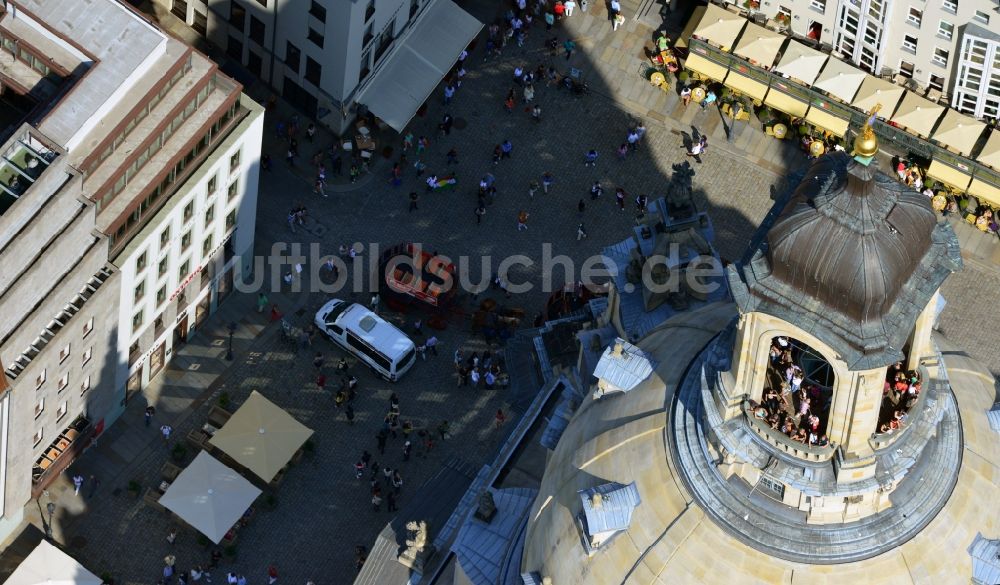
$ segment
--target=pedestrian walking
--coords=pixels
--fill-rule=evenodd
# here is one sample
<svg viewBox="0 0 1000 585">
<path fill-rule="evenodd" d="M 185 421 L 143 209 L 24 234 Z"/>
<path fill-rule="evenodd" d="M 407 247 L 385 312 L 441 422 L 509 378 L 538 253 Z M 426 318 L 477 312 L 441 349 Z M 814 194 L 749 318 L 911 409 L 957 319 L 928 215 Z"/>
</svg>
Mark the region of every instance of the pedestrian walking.
<svg viewBox="0 0 1000 585">
<path fill-rule="evenodd" d="M 288 148 L 286 156 L 286 160 L 287 164 L 291 167 L 295 167 L 294 160 L 294 155 L 295 157 L 294 151 L 290 148 Z"/>
<path fill-rule="evenodd" d="M 91 474 L 88 479 L 89 485 L 89 491 L 87 495 L 87 499 L 91 499 L 94 495 L 101 482 L 95 475 Z"/>
<path fill-rule="evenodd" d="M 387 512 L 393 512 L 397 511 L 396 500 L 396 496 L 394 492 L 389 492 L 386 494 Z"/>
<path fill-rule="evenodd" d="M 547 171 L 542 174 L 542 181 L 543 191 L 545 194 L 549 194 L 549 189 L 554 182 L 554 176 L 549 172 Z"/>
<path fill-rule="evenodd" d="M 160 428 L 161 433 L 163 437 L 164 443 L 169 442 L 170 436 L 173 430 L 171 426 L 167 424 L 163 424 Z"/>
<path fill-rule="evenodd" d="M 502 157 L 502 150 L 500 145 L 495 145 L 493 152 L 492 160 L 494 165 L 498 165 Z"/>
<path fill-rule="evenodd" d="M 257 313 L 263 313 L 264 309 L 268 306 L 269 300 L 265 293 L 259 292 L 257 300 Z"/>
<path fill-rule="evenodd" d="M 72 478 L 74 486 L 74 494 L 78 496 L 81 488 L 84 482 L 83 476 L 78 474 Z"/>
<path fill-rule="evenodd" d="M 275 565 L 273 564 L 269 566 L 267 571 L 268 575 L 268 585 L 274 585 L 278 579 L 278 573 Z"/>
<path fill-rule="evenodd" d="M 380 511 L 381 501 L 382 503 L 382 498 L 377 494 L 373 494 L 371 500 L 372 507 L 373 511 L 378 512 Z"/>
<path fill-rule="evenodd" d="M 536 104 L 532 109 L 531 114 L 533 120 L 537 123 L 541 122 L 541 114 L 542 110 L 540 106 Z"/>
<path fill-rule="evenodd" d="M 535 91 L 532 84 L 525 85 L 523 92 L 523 98 L 525 103 L 528 104 L 532 102 L 535 96 Z"/>
<path fill-rule="evenodd" d="M 446 419 L 438 425 L 437 430 L 440 436 L 441 440 L 446 440 L 449 434 L 450 425 Z"/>
<path fill-rule="evenodd" d="M 533 200 L 534 195 L 536 191 L 537 191 L 539 187 L 539 182 L 532 180 L 529 184 L 529 188 L 528 192 L 530 200 Z"/>
<path fill-rule="evenodd" d="M 410 192 L 409 197 L 409 212 L 413 211 L 418 210 L 418 205 L 419 197 L 418 193 L 414 191 L 415 192 Z"/>
<path fill-rule="evenodd" d="M 639 136 L 637 132 L 633 129 L 628 132 L 627 137 L 627 141 L 629 148 L 633 152 L 637 150 L 638 146 Z"/>
<path fill-rule="evenodd" d="M 617 31 L 625 22 L 625 18 L 622 14 L 618 13 L 614 15 L 612 22 L 613 31 Z M 618 4 L 616 0 L 612 0 L 612 5 Z"/>
<path fill-rule="evenodd" d="M 577 234 L 577 241 L 579 241 L 587 237 L 587 233 L 582 222 L 578 225 Z"/>
<path fill-rule="evenodd" d="M 438 354 L 436 347 L 438 344 L 438 339 L 433 335 L 426 340 L 424 344 L 429 352 L 434 356 L 437 356 Z"/>
<path fill-rule="evenodd" d="M 523 210 L 518 213 L 517 219 L 517 231 L 527 230 L 527 222 L 529 215 L 529 213 Z"/>
<path fill-rule="evenodd" d="M 360 480 L 363 477 L 365 466 L 363 462 L 359 460 L 359 461 L 354 464 L 356 479 Z"/>
<path fill-rule="evenodd" d="M 327 379 L 324 374 L 320 373 L 316 380 L 317 391 L 324 392 Z"/>
<path fill-rule="evenodd" d="M 635 201 L 637 209 L 640 214 L 645 214 L 647 210 L 648 199 L 646 195 L 641 194 L 636 197 Z"/>
<path fill-rule="evenodd" d="M 369 307 L 371 311 L 377 314 L 379 309 L 380 301 L 380 295 L 376 292 L 371 296 Z"/>
<path fill-rule="evenodd" d="M 582 215 L 585 211 L 586 209 L 586 205 L 584 199 L 580 198 L 578 202 L 577 209 L 578 209 L 578 213 Z"/>
<path fill-rule="evenodd" d="M 565 52 L 565 57 L 567 61 L 570 60 L 575 51 L 576 47 L 575 42 L 568 38 L 563 44 L 563 48 Z"/>
<path fill-rule="evenodd" d="M 345 416 L 349 424 L 352 425 L 354 424 L 354 420 L 355 414 L 354 410 L 351 404 L 347 404 L 345 411 Z"/>
<path fill-rule="evenodd" d="M 449 84 L 444 87 L 444 105 L 449 106 L 455 93 L 456 89 L 453 85 Z"/>
<path fill-rule="evenodd" d="M 306 129 L 307 139 L 311 142 L 313 142 L 316 129 L 314 124 L 310 123 Z"/>
<path fill-rule="evenodd" d="M 498 409 L 495 416 L 495 428 L 498 429 L 503 425 L 506 420 L 506 416 L 502 410 L 503 409 Z"/>
<path fill-rule="evenodd" d="M 565 0 L 564 5 L 564 10 L 565 16 L 570 17 L 572 16 L 572 14 L 576 7 L 576 3 L 575 0 Z"/>
<path fill-rule="evenodd" d="M 418 159 L 414 164 L 415 171 L 417 177 L 421 177 L 426 170 L 427 167 L 425 163 Z"/>
<path fill-rule="evenodd" d="M 403 152 L 406 152 L 408 149 L 413 147 L 413 140 L 414 138 L 412 132 L 408 132 L 404 137 L 402 146 Z"/>
<path fill-rule="evenodd" d="M 454 121 L 451 115 L 446 113 L 442 119 L 442 121 L 439 125 L 439 129 L 445 136 L 449 135 L 453 125 Z M 427 145 L 425 143 L 425 148 Z M 418 149 L 418 153 L 420 152 Z"/>
<path fill-rule="evenodd" d="M 429 139 L 424 136 L 420 136 L 417 142 L 416 151 L 418 156 L 422 154 L 429 146 Z"/>
<path fill-rule="evenodd" d="M 177 537 L 177 533 L 176 529 L 171 529 L 168 533 L 167 537 L 166 538 L 167 542 L 172 545 L 175 543 Z"/>
<path fill-rule="evenodd" d="M 626 143 L 622 143 L 617 150 L 617 155 L 620 160 L 625 160 L 627 156 L 628 152 L 628 147 Z"/>
<path fill-rule="evenodd" d="M 150 427 L 152 418 L 155 413 L 155 407 L 151 405 L 147 406 L 144 412 L 144 421 L 146 428 Z"/>
<path fill-rule="evenodd" d="M 625 204 L 626 194 L 624 189 L 620 188 L 616 188 L 615 197 L 620 211 L 625 211 Z"/>
<path fill-rule="evenodd" d="M 593 167 L 596 166 L 596 161 L 598 157 L 597 151 L 593 149 L 588 151 L 585 157 L 585 166 Z"/>
<path fill-rule="evenodd" d="M 600 198 L 603 194 L 603 188 L 600 181 L 594 181 L 590 189 L 591 200 L 596 200 Z"/>
<path fill-rule="evenodd" d="M 406 440 L 403 447 L 403 462 L 409 461 L 410 456 L 412 449 L 412 445 L 410 441 Z"/>
<path fill-rule="evenodd" d="M 447 153 L 447 165 L 455 164 L 459 164 L 457 151 L 455 148 L 451 148 Z"/>
<path fill-rule="evenodd" d="M 501 145 L 502 158 L 511 158 L 512 152 L 512 144 L 509 140 L 505 139 Z"/>
<path fill-rule="evenodd" d="M 313 361 L 313 365 L 318 374 L 322 368 L 324 364 L 324 360 L 323 356 L 321 352 L 317 352 L 314 357 Z"/>
<path fill-rule="evenodd" d="M 481 224 L 482 217 L 486 214 L 486 209 L 484 204 L 480 203 L 475 209 L 475 213 L 476 221 L 477 225 Z"/>
<path fill-rule="evenodd" d="M 388 437 L 388 431 L 384 428 L 378 432 L 376 436 L 377 442 L 377 447 L 380 455 L 384 455 L 387 441 Z"/>
<path fill-rule="evenodd" d="M 693 157 L 698 164 L 702 163 L 701 155 L 704 149 L 702 142 L 700 140 L 697 142 L 693 142 L 686 152 L 687 156 Z"/>
<path fill-rule="evenodd" d="M 580 7 L 581 11 L 585 13 L 588 11 L 589 5 L 589 0 L 580 0 Z"/>
</svg>

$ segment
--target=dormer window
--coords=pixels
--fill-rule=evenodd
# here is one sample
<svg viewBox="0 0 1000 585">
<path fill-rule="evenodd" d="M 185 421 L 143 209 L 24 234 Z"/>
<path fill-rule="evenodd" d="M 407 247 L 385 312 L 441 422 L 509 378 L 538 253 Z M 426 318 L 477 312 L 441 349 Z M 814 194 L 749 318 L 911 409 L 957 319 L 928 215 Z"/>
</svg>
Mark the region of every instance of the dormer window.
<svg viewBox="0 0 1000 585">
<path fill-rule="evenodd" d="M 613 482 L 578 492 L 581 498 L 582 508 L 579 519 L 583 535 L 583 539 L 588 555 L 592 555 L 616 536 L 627 529 L 634 511 L 641 501 L 635 482 L 625 485 Z"/>
</svg>

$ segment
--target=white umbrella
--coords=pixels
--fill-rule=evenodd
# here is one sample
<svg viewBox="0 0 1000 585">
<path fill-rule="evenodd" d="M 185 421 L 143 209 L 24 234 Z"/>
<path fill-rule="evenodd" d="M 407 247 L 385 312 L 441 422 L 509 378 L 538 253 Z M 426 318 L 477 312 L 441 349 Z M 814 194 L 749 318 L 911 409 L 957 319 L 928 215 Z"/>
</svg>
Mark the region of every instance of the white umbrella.
<svg viewBox="0 0 1000 585">
<path fill-rule="evenodd" d="M 84 567 L 71 557 L 47 541 L 43 540 L 38 545 L 17 568 L 6 581 L 4 585 L 101 585 L 102 580 Z"/>
<path fill-rule="evenodd" d="M 899 106 L 889 120 L 922 136 L 929 136 L 936 123 L 945 110 L 944 106 L 929 101 L 911 92 L 906 92 Z"/>
<path fill-rule="evenodd" d="M 963 115 L 953 109 L 947 109 L 944 117 L 931 137 L 941 143 L 956 150 L 961 154 L 968 155 L 978 140 L 986 125 L 971 117 Z"/>
<path fill-rule="evenodd" d="M 202 451 L 176 479 L 160 499 L 159 503 L 176 514 L 215 543 L 219 543 L 230 529 L 244 514 L 261 492 L 247 480 L 206 453 Z"/>
<path fill-rule="evenodd" d="M 737 14 L 728 11 L 713 4 L 708 4 L 704 13 L 693 33 L 694 36 L 704 39 L 722 47 L 724 51 L 728 51 L 748 21 Z"/>
<path fill-rule="evenodd" d="M 771 66 L 782 46 L 788 37 L 755 24 L 749 23 L 741 36 L 739 41 L 734 48 L 733 53 L 749 60 L 762 66 Z"/>
<path fill-rule="evenodd" d="M 891 113 L 895 111 L 897 105 L 906 90 L 901 87 L 882 79 L 867 74 L 851 105 L 862 111 L 870 111 L 876 104 L 881 104 L 880 117 L 887 119 Z"/>
<path fill-rule="evenodd" d="M 831 57 L 823 68 L 822 72 L 811 86 L 815 89 L 819 89 L 845 102 L 851 102 L 865 78 L 866 74 L 862 71 L 845 62 Z"/>
<path fill-rule="evenodd" d="M 816 79 L 829 56 L 795 41 L 791 41 L 788 45 L 775 71 L 801 81 L 810 86 Z"/>
</svg>

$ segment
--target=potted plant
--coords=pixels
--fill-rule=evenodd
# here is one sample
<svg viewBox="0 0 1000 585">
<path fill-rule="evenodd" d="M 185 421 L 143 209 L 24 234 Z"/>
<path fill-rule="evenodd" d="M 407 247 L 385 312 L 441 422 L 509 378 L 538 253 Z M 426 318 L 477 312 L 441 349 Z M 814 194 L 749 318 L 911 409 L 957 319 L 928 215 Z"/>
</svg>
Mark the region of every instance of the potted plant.
<svg viewBox="0 0 1000 585">
<path fill-rule="evenodd" d="M 231 399 L 228 392 L 222 392 L 219 397 L 218 404 L 221 408 L 226 409 L 230 406 Z"/>
<path fill-rule="evenodd" d="M 179 463 L 183 463 L 186 457 L 187 453 L 187 448 L 184 444 L 180 443 L 176 443 L 173 448 L 171 454 L 174 461 Z"/>
<path fill-rule="evenodd" d="M 277 507 L 278 503 L 277 497 L 272 493 L 268 493 L 265 498 L 265 503 L 268 508 L 273 510 Z"/>
<path fill-rule="evenodd" d="M 224 555 L 230 558 L 235 558 L 237 554 L 237 547 L 234 545 L 227 545 L 224 549 Z"/>
<path fill-rule="evenodd" d="M 207 537 L 202 534 L 197 534 L 197 543 L 204 548 L 207 549 L 211 546 L 211 541 Z"/>
<path fill-rule="evenodd" d="M 102 585 L 114 585 L 114 580 L 112 576 L 109 572 L 105 571 L 100 574 L 100 578 L 102 582 Z"/>
<path fill-rule="evenodd" d="M 141 491 L 141 485 L 138 481 L 134 480 L 130 480 L 127 485 L 127 489 L 134 497 L 138 497 Z"/>
<path fill-rule="evenodd" d="M 685 70 L 681 70 L 677 76 L 679 83 L 686 86 L 689 81 L 691 76 L 689 71 Z"/>
<path fill-rule="evenodd" d="M 311 439 L 306 441 L 303 445 L 303 450 L 304 454 L 308 457 L 312 457 L 315 452 L 315 444 Z"/>
</svg>

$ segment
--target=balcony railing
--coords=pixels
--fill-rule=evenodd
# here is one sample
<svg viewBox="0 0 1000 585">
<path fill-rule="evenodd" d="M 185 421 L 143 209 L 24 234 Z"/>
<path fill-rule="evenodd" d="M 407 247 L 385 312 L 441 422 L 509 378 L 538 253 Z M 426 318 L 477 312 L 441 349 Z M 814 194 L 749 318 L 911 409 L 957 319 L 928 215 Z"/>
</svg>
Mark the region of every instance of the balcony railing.
<svg viewBox="0 0 1000 585">
<path fill-rule="evenodd" d="M 836 450 L 836 446 L 832 443 L 822 447 L 809 445 L 792 440 L 783 433 L 773 429 L 755 416 L 751 409 L 748 401 L 743 401 L 743 408 L 744 415 L 750 428 L 767 443 L 785 453 L 801 459 L 813 462 L 821 462 L 831 460 Z"/>
</svg>

